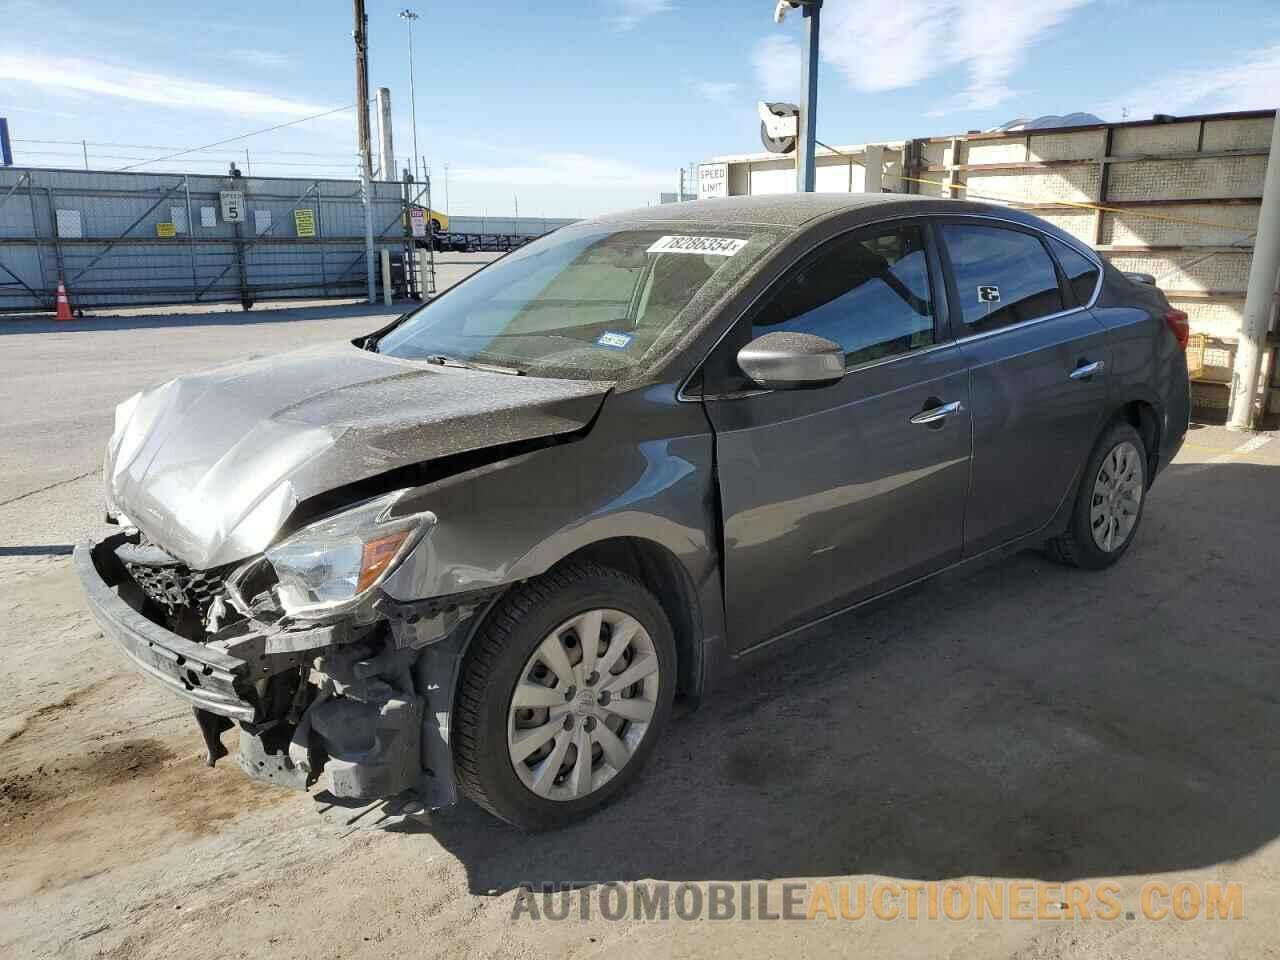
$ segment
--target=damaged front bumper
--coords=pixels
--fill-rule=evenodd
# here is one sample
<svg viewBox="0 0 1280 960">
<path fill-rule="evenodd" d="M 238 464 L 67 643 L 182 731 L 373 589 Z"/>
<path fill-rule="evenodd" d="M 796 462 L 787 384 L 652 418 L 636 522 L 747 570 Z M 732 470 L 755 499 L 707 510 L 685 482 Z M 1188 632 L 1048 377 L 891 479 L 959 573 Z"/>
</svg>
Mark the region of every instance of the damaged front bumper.
<svg viewBox="0 0 1280 960">
<path fill-rule="evenodd" d="M 95 552 L 112 552 L 126 537 L 121 535 L 108 539 L 95 548 L 87 544 L 75 546 L 73 564 L 85 592 L 90 609 L 106 637 L 118 647 L 140 671 L 198 709 L 233 720 L 252 722 L 258 719 L 256 706 L 246 695 L 249 689 L 249 664 L 213 646 L 188 640 L 151 621 L 124 600 L 116 589 L 106 581 L 93 560 Z"/>
<path fill-rule="evenodd" d="M 361 625 L 349 620 L 289 627 L 241 620 L 200 641 L 184 637 L 156 621 L 162 618 L 116 553 L 132 541 L 129 533 L 120 533 L 94 545 L 77 545 L 72 558 L 91 610 L 103 632 L 139 671 L 191 705 L 207 747 L 209 765 L 227 753 L 220 736 L 234 725 L 240 730 L 238 765 L 252 778 L 304 790 L 318 784 L 335 797 L 359 800 L 407 796 L 431 810 L 453 803 L 456 795 L 448 735 L 454 685 L 465 643 L 480 611 L 496 593 L 492 592 L 403 605 L 385 597 L 375 605 L 378 619 Z"/>
</svg>

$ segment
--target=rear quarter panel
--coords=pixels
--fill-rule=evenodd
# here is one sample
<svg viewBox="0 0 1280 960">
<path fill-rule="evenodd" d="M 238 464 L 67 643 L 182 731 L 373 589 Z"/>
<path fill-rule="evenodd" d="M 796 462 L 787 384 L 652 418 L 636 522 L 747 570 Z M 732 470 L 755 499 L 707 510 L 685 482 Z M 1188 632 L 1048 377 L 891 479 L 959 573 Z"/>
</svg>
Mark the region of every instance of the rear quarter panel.
<svg viewBox="0 0 1280 960">
<path fill-rule="evenodd" d="M 1155 411 L 1160 435 L 1157 471 L 1167 465 L 1181 446 L 1188 426 L 1190 411 L 1190 393 L 1185 353 L 1168 327 L 1163 315 L 1171 308 L 1159 290 L 1129 281 L 1108 264 L 1104 273 L 1103 288 L 1093 309 L 1094 317 L 1111 332 L 1113 352 L 1113 367 L 1111 379 L 1112 407 L 1118 408 L 1137 400 L 1148 402 Z"/>
</svg>

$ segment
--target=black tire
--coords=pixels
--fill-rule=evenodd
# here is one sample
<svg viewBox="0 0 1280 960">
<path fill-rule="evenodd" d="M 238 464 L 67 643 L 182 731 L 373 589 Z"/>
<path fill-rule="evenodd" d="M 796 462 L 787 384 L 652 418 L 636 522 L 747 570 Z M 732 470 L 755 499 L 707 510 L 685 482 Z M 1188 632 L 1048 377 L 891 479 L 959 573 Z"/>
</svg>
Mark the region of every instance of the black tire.
<svg viewBox="0 0 1280 960">
<path fill-rule="evenodd" d="M 671 626 L 659 602 L 639 581 L 623 572 L 594 563 L 571 564 L 515 586 L 489 613 L 467 652 L 455 705 L 452 739 L 456 778 L 462 793 L 490 813 L 522 829 L 540 830 L 564 826 L 583 819 L 613 800 L 639 773 L 669 721 L 676 683 L 676 656 Z M 617 609 L 635 618 L 648 632 L 659 662 L 659 689 L 656 708 L 643 739 L 620 771 L 590 795 L 570 800 L 552 800 L 537 795 L 520 780 L 509 757 L 507 726 L 511 698 L 527 662 L 541 642 L 561 624 L 576 615 L 597 608 Z"/>
<path fill-rule="evenodd" d="M 1115 422 L 1104 431 L 1090 455 L 1081 478 L 1068 528 L 1064 533 L 1046 542 L 1046 553 L 1053 559 L 1064 564 L 1090 570 L 1100 570 L 1115 564 L 1130 547 L 1140 527 L 1150 480 L 1147 474 L 1149 462 L 1144 441 L 1138 431 L 1127 422 Z M 1091 511 L 1094 495 L 1094 486 L 1105 459 L 1119 444 L 1130 443 L 1136 447 L 1143 472 L 1143 492 L 1133 526 L 1118 546 L 1109 551 L 1102 549 L 1095 541 L 1091 527 Z"/>
</svg>

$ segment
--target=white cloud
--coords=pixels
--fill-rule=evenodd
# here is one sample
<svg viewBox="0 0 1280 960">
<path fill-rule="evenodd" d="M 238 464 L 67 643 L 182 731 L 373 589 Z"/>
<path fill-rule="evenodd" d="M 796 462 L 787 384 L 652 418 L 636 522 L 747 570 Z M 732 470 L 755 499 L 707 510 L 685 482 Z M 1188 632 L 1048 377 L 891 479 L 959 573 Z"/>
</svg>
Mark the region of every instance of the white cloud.
<svg viewBox="0 0 1280 960">
<path fill-rule="evenodd" d="M 758 85 L 764 98 L 770 100 L 793 100 L 799 95 L 801 60 L 801 47 L 787 35 L 779 33 L 767 36 L 759 42 L 753 50 L 752 59 Z"/>
<path fill-rule="evenodd" d="M 63 58 L 27 53 L 0 52 L 0 78 L 49 92 L 73 97 L 104 96 L 159 106 L 214 112 L 250 118 L 288 119 L 318 114 L 326 110 L 327 106 L 254 90 L 201 81 L 88 59 L 78 59 L 72 67 Z"/>
<path fill-rule="evenodd" d="M 256 48 L 233 48 L 224 52 L 225 58 L 250 66 L 272 68 L 277 68 L 291 65 L 294 61 L 290 56 L 280 51 Z"/>
<path fill-rule="evenodd" d="M 738 94 L 739 84 L 735 82 L 705 81 L 698 81 L 693 83 L 693 88 L 696 93 L 707 100 L 724 105 L 730 104 Z"/>
<path fill-rule="evenodd" d="M 1280 44 L 1247 52 L 1231 63 L 1172 72 L 1147 85 L 1134 89 L 1095 110 L 1104 119 L 1118 120 L 1126 108 L 1130 119 L 1148 119 L 1155 113 L 1193 113 L 1275 108 L 1280 92 Z"/>
<path fill-rule="evenodd" d="M 18 106 L 8 106 L 4 109 L 8 111 L 18 113 L 26 113 L 46 117 L 52 117 L 71 120 L 79 119 L 81 115 L 68 112 L 54 110 L 24 107 Z"/>
<path fill-rule="evenodd" d="M 606 19 L 610 27 L 617 32 L 628 32 L 650 17 L 674 10 L 674 4 L 669 0 L 613 0 L 613 6 L 619 11 Z"/>
<path fill-rule="evenodd" d="M 1015 95 L 1007 81 L 1022 64 L 1028 48 L 1087 0 L 900 0 L 892 5 L 872 0 L 827 0 L 822 9 L 822 60 L 839 70 L 856 90 L 875 92 L 909 87 L 946 70 L 963 67 L 968 74 L 964 88 L 929 113 L 933 114 L 994 108 Z M 799 86 L 799 44 L 784 34 L 769 36 L 757 46 L 754 57 L 757 78 L 766 95 L 794 95 Z"/>
</svg>

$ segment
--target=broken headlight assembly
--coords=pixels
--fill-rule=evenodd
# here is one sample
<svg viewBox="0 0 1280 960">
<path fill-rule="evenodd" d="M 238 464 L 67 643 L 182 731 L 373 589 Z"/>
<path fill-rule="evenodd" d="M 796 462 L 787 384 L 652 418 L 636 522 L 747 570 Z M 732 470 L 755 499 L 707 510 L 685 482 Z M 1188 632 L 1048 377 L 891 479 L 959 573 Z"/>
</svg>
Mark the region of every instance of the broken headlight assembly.
<svg viewBox="0 0 1280 960">
<path fill-rule="evenodd" d="M 332 514 L 308 524 L 266 550 L 264 554 L 237 570 L 228 580 L 228 590 L 235 606 L 248 614 L 254 605 L 243 590 L 268 563 L 276 581 L 270 589 L 276 605 L 285 617 L 314 621 L 359 610 L 371 596 L 374 588 L 386 578 L 437 522 L 434 514 L 427 511 L 399 517 L 390 516 L 395 504 L 409 491 L 401 490 Z"/>
</svg>

